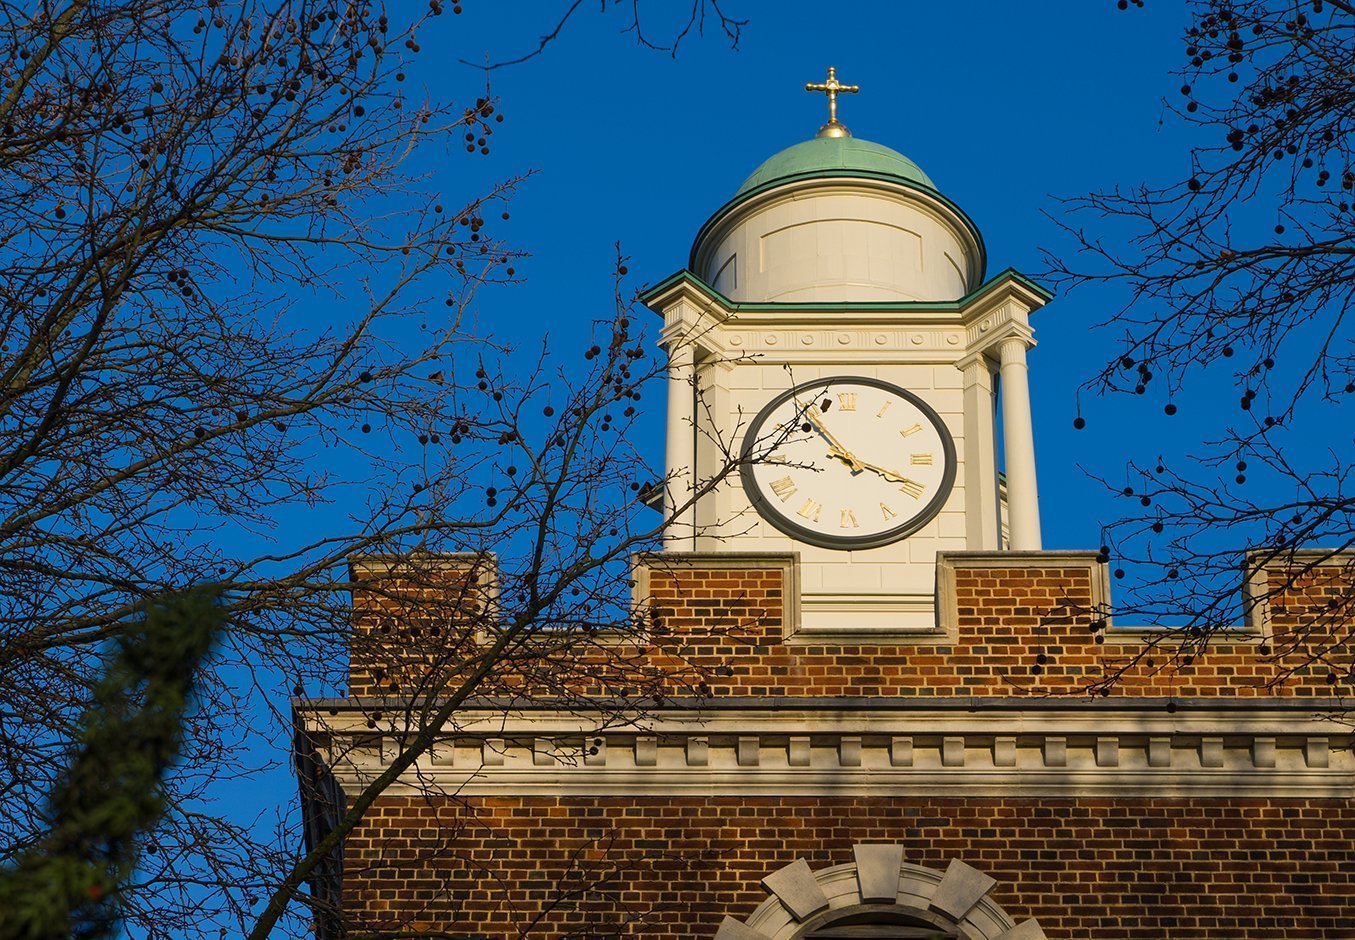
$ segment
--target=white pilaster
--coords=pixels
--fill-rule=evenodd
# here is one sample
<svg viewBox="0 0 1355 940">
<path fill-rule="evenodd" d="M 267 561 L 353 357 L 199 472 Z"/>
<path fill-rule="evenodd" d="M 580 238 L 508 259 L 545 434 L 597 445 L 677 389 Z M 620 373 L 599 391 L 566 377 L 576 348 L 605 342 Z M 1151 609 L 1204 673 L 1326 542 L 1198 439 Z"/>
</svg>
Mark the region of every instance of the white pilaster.
<svg viewBox="0 0 1355 940">
<path fill-rule="evenodd" d="M 1019 336 L 1011 336 L 1001 341 L 999 348 L 1005 465 L 1007 478 L 1010 548 L 1014 551 L 1040 550 L 1042 546 L 1041 540 L 1032 417 L 1026 356 L 1029 340 Z"/>
<path fill-rule="evenodd" d="M 964 438 L 963 482 L 965 495 L 966 549 L 992 552 L 1000 549 L 1000 519 L 996 453 L 996 443 L 992 364 L 986 355 L 977 354 L 960 363 L 963 378 Z"/>
<path fill-rule="evenodd" d="M 667 424 L 665 474 L 666 478 L 664 548 L 671 551 L 693 551 L 695 530 L 693 498 L 695 491 L 695 351 L 691 342 L 681 335 L 676 335 L 667 341 L 668 358 L 667 373 Z"/>
</svg>

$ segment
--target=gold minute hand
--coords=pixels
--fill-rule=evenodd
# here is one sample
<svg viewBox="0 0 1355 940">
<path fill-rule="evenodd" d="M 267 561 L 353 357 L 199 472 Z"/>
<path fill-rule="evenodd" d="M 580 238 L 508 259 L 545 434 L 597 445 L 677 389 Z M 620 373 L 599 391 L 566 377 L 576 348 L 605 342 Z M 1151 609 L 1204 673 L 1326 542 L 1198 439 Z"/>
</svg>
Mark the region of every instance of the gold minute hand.
<svg viewBox="0 0 1355 940">
<path fill-rule="evenodd" d="M 911 481 L 906 477 L 896 471 L 854 458 L 856 465 L 863 469 L 870 470 L 893 482 L 903 484 Z"/>
</svg>

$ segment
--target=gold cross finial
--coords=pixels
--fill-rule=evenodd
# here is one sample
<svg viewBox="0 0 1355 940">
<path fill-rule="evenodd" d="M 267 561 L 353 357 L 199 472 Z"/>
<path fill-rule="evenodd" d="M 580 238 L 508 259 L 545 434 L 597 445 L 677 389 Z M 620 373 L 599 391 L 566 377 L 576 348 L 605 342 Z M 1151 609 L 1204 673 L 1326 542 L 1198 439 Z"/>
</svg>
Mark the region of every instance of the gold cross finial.
<svg viewBox="0 0 1355 940">
<path fill-rule="evenodd" d="M 861 88 L 857 85 L 846 85 L 838 82 L 835 67 L 829 67 L 826 83 L 806 83 L 805 90 L 812 92 L 822 92 L 827 95 L 829 107 L 829 121 L 821 127 L 816 136 L 821 137 L 851 137 L 850 131 L 837 120 L 837 96 L 841 93 L 858 93 Z"/>
</svg>

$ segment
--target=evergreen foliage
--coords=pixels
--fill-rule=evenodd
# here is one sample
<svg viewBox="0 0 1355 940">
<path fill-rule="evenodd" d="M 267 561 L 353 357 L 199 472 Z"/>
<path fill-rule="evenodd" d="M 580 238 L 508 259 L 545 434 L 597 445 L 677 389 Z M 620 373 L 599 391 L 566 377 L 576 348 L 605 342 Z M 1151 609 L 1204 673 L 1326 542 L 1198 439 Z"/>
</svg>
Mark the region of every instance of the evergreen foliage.
<svg viewBox="0 0 1355 940">
<path fill-rule="evenodd" d="M 226 620 L 216 589 L 201 588 L 148 603 L 141 620 L 131 623 L 117 641 L 117 651 L 95 691 L 73 759 L 50 795 L 48 833 L 20 855 L 15 865 L 0 873 L 0 940 L 51 940 L 109 937 L 117 921 L 117 893 L 132 873 L 137 860 L 136 834 L 153 827 L 165 809 L 161 780 L 179 752 L 198 668 Z"/>
</svg>

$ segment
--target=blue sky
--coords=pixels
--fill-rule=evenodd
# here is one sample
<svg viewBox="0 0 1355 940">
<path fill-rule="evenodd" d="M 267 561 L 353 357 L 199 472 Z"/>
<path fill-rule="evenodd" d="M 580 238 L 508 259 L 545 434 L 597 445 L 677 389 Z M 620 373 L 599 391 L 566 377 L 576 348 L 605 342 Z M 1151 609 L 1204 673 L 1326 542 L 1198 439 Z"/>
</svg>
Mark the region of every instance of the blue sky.
<svg viewBox="0 0 1355 940">
<path fill-rule="evenodd" d="M 676 57 L 641 48 L 623 32 L 628 4 L 602 15 L 596 3 L 584 3 L 559 39 L 527 63 L 494 71 L 492 89 L 505 115 L 488 158 L 458 150 L 420 158 L 450 191 L 466 191 L 495 176 L 534 171 L 498 232 L 533 256 L 517 266 L 525 282 L 484 292 L 476 305 L 484 324 L 504 324 L 525 348 L 544 332 L 566 351 L 583 342 L 589 320 L 608 311 L 613 244 L 620 240 L 636 284 L 656 282 L 684 265 L 693 234 L 764 158 L 813 134 L 826 115 L 822 96 L 803 92 L 805 81 L 821 81 L 829 64 L 863 92 L 844 100 L 841 116 L 857 135 L 893 147 L 913 158 L 981 227 L 989 249 L 990 274 L 1010 265 L 1033 274 L 1041 269 L 1040 248 L 1069 248 L 1045 213 L 1059 213 L 1058 198 L 1108 186 L 1179 180 L 1187 167 L 1186 136 L 1162 103 L 1179 85 L 1168 72 L 1181 61 L 1181 10 L 1172 3 L 1120 12 L 1112 0 L 947 5 L 906 0 L 825 7 L 815 3 L 726 0 L 726 10 L 749 20 L 737 51 L 714 29 L 685 41 Z M 1081 463 L 1119 479 L 1127 456 L 1143 454 L 1145 439 L 1165 450 L 1186 443 L 1193 429 L 1188 409 L 1169 421 L 1153 399 L 1083 405 L 1091 426 L 1079 434 L 1071 428 L 1076 387 L 1113 348 L 1111 337 L 1088 330 L 1114 307 L 1113 296 L 1088 290 L 1056 301 L 1037 316 L 1039 347 L 1031 359 L 1046 546 L 1091 549 L 1100 544 L 1099 520 L 1113 518 L 1119 510 L 1079 468 Z M 424 42 L 422 62 L 410 72 L 435 97 L 461 98 L 482 91 L 480 72 L 453 60 L 498 61 L 529 51 L 563 3 L 508 5 L 469 0 L 462 16 L 444 16 Z M 646 426 L 657 465 L 662 457 L 662 409 L 654 402 Z M 662 34 L 661 6 L 670 11 L 686 3 L 648 3 L 651 29 Z M 1121 432 L 1130 419 L 1137 427 L 1132 440 Z"/>
</svg>

